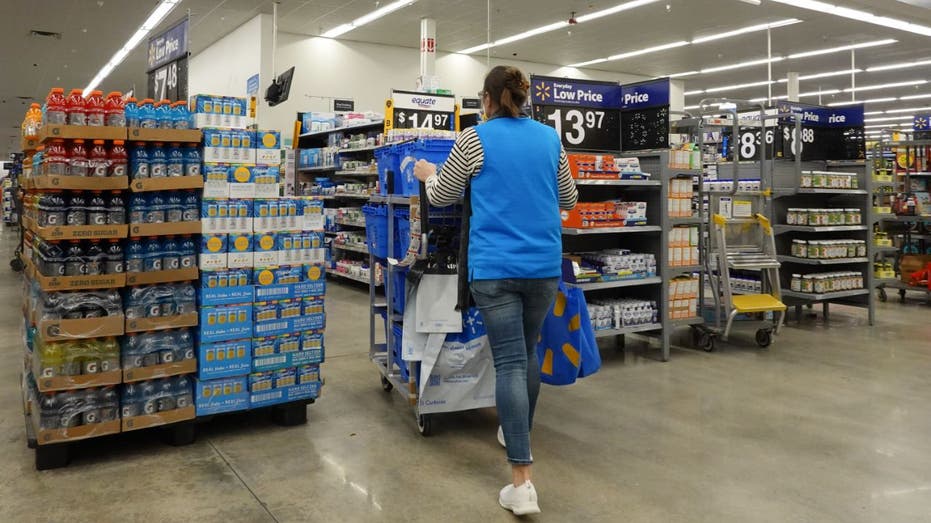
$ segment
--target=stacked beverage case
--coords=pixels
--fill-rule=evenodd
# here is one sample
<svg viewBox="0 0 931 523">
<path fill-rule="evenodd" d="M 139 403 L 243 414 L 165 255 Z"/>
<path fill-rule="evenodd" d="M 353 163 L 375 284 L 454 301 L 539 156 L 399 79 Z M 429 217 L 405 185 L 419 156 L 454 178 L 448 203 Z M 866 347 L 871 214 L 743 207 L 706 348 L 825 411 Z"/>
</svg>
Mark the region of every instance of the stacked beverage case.
<svg viewBox="0 0 931 523">
<path fill-rule="evenodd" d="M 141 100 L 93 91 L 87 98 L 55 88 L 40 110 L 31 107 L 23 124 L 25 159 L 24 166 L 24 262 L 27 267 L 24 393 L 39 450 L 56 443 L 189 420 L 194 416 L 313 399 L 320 388 L 319 364 L 323 361 L 324 294 L 323 205 L 319 199 L 279 199 L 280 136 L 277 132 L 248 130 L 244 99 L 196 95 L 189 111 L 186 102 Z"/>
<path fill-rule="evenodd" d="M 201 272 L 199 293 L 200 317 L 198 357 L 199 367 L 195 398 L 198 416 L 312 399 L 320 392 L 319 364 L 323 361 L 324 292 L 323 200 L 279 197 L 280 133 L 273 131 L 246 131 L 245 99 L 198 95 L 192 101 L 193 120 L 203 128 L 204 191 L 200 215 L 202 228 L 199 261 Z"/>
</svg>

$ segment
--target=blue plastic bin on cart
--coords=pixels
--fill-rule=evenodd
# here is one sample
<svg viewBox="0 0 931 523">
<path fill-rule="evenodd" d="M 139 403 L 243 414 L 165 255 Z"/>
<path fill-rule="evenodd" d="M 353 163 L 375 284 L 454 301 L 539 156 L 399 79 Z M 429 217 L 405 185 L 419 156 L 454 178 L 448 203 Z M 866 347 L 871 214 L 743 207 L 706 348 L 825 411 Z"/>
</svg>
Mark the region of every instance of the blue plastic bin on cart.
<svg viewBox="0 0 931 523">
<path fill-rule="evenodd" d="M 375 149 L 375 162 L 378 167 L 378 194 L 385 196 L 388 194 L 388 170 L 394 173 L 398 172 L 398 145 L 389 145 Z"/>
<path fill-rule="evenodd" d="M 392 362 L 400 368 L 400 375 L 403 382 L 408 382 L 409 378 L 409 371 L 407 363 L 402 358 L 402 338 L 403 332 L 401 326 L 395 324 L 392 327 L 393 336 L 394 336 L 393 344 L 391 351 Z"/>
<path fill-rule="evenodd" d="M 440 168 L 447 158 L 454 144 L 454 140 L 432 139 L 423 139 L 398 145 L 397 160 L 398 168 L 395 172 L 394 189 L 395 194 L 406 196 L 419 196 L 419 181 L 414 177 L 413 170 L 414 166 L 418 160 L 423 159 L 435 164 Z"/>
<path fill-rule="evenodd" d="M 370 252 L 376 257 L 385 258 L 389 257 L 388 248 L 388 225 L 387 206 L 374 204 L 363 205 L 362 211 L 365 217 L 367 246 Z"/>
<path fill-rule="evenodd" d="M 409 208 L 395 208 L 395 230 L 396 232 L 394 256 L 399 259 L 403 259 L 406 255 L 410 244 L 410 212 Z"/>
<path fill-rule="evenodd" d="M 396 266 L 392 272 L 392 305 L 395 311 L 400 314 L 403 314 L 405 309 L 406 291 L 406 282 L 407 270 L 399 270 Z"/>
</svg>

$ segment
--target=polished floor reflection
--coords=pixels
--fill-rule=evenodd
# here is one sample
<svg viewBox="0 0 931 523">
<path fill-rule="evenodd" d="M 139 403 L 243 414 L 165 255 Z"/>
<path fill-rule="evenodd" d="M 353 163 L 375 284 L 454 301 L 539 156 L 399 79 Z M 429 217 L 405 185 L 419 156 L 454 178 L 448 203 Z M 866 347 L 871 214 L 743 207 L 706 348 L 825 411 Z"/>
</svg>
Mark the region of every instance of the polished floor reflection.
<svg viewBox="0 0 931 523">
<path fill-rule="evenodd" d="M 632 343 L 625 353 L 606 347 L 603 371 L 571 387 L 543 389 L 533 443 L 542 512 L 534 521 L 639 522 L 931 522 L 931 340 L 930 309 L 925 305 L 889 303 L 879 309 L 880 324 L 869 329 L 863 311 L 836 309 L 829 329 L 813 318 L 787 328 L 769 351 L 759 351 L 749 339 L 713 354 L 677 349 L 670 363 L 657 363 L 654 353 Z M 419 437 L 411 411 L 399 395 L 383 393 L 375 368 L 367 361 L 367 294 L 354 286 L 331 284 L 328 295 L 326 387 L 320 402 L 310 407 L 308 425 L 284 429 L 257 415 L 220 418 L 199 427 L 198 442 L 182 448 L 165 447 L 154 434 L 131 434 L 82 445 L 69 468 L 37 473 L 25 443 L 18 377 L 21 366 L 19 277 L 5 269 L 0 274 L 0 297 L 7 307 L 0 317 L 0 337 L 9 341 L 0 353 L 0 521 L 195 521 L 200 522 L 513 521 L 496 503 L 497 492 L 509 477 L 502 450 L 496 442 L 494 412 L 471 412 L 440 417 L 434 438 Z M 13 235 L 7 228 L 0 239 L 0 260 L 12 253 Z"/>
</svg>

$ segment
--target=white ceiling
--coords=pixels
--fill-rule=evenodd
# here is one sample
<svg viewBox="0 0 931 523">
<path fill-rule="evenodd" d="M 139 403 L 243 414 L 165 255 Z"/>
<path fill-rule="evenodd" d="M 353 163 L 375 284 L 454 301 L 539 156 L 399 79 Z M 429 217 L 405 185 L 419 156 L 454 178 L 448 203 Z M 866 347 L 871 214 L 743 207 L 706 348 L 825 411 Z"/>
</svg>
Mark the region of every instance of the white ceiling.
<svg viewBox="0 0 931 523">
<path fill-rule="evenodd" d="M 738 0 L 668 0 L 491 49 L 493 56 L 564 65 L 791 17 L 805 22 L 772 30 L 772 52 L 779 55 L 889 38 L 899 40 L 896 44 L 856 51 L 856 66 L 861 68 L 893 62 L 931 60 L 931 38 L 763 0 L 759 7 Z M 158 2 L 153 0 L 2 0 L 0 8 L 0 153 L 18 149 L 18 126 L 30 100 L 42 100 L 50 87 L 83 88 L 97 71 L 130 36 Z M 419 37 L 419 18 L 427 16 L 436 19 L 439 50 L 457 51 L 486 42 L 486 0 L 419 0 L 414 4 L 342 36 L 347 39 L 416 48 Z M 606 71 L 658 76 L 767 57 L 765 31 L 702 44 L 693 45 L 591 66 Z M 271 13 L 273 0 L 183 0 L 159 30 L 191 13 L 191 47 L 194 54 L 259 13 Z M 615 5 L 624 0 L 491 0 L 491 40 L 567 19 L 574 10 L 577 16 Z M 279 31 L 315 35 L 370 12 L 378 3 L 372 0 L 282 0 L 279 9 Z M 930 0 L 832 0 L 853 7 L 931 27 Z M 773 63 L 774 79 L 783 78 L 790 69 L 804 75 L 850 68 L 851 53 L 847 52 Z M 145 90 L 144 44 L 129 56 L 102 85 L 103 90 Z M 763 66 L 685 78 L 687 91 L 766 80 L 767 68 Z M 858 74 L 856 84 L 864 85 L 931 78 L 931 65 L 915 69 Z M 801 92 L 847 88 L 851 78 L 839 76 L 802 82 Z M 859 99 L 931 93 L 931 84 L 857 94 Z M 766 96 L 766 86 L 713 94 L 719 96 L 750 98 Z M 931 99 L 877 105 L 867 110 L 931 105 Z M 30 29 L 61 32 L 61 38 L 30 38 Z M 823 104 L 850 98 L 849 93 L 824 97 Z M 786 94 L 784 85 L 776 84 L 773 95 Z M 687 104 L 699 102 L 701 95 L 687 98 Z"/>
</svg>

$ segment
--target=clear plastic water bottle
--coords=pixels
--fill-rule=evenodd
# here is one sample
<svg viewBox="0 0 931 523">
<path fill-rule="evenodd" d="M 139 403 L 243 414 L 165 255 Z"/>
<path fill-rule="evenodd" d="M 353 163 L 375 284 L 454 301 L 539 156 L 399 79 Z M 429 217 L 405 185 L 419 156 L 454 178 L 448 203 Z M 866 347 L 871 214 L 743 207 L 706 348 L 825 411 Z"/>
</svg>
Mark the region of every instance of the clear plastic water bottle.
<svg viewBox="0 0 931 523">
<path fill-rule="evenodd" d="M 139 385 L 134 383 L 128 383 L 123 386 L 121 398 L 121 414 L 122 418 L 131 418 L 140 415 L 142 411 L 141 398 L 141 389 Z"/>
<path fill-rule="evenodd" d="M 159 142 L 156 142 L 149 152 L 149 176 L 152 178 L 159 178 L 167 176 L 167 153 L 163 143 Z"/>
<path fill-rule="evenodd" d="M 194 405 L 193 390 L 193 384 L 191 380 L 188 376 L 178 376 L 174 378 L 173 390 L 175 398 L 176 407 L 180 409 Z"/>
<path fill-rule="evenodd" d="M 187 102 L 185 101 L 176 101 L 172 107 L 172 118 L 174 129 L 190 129 L 190 114 Z"/>
<path fill-rule="evenodd" d="M 181 148 L 180 143 L 171 143 L 167 150 L 167 176 L 172 177 L 177 177 L 184 176 L 185 166 L 184 167 L 185 158 L 183 150 Z"/>
<path fill-rule="evenodd" d="M 167 236 L 162 244 L 163 256 L 163 270 L 176 270 L 180 268 L 180 254 L 181 256 L 179 241 L 173 236 Z"/>
<path fill-rule="evenodd" d="M 177 408 L 177 399 L 175 395 L 175 389 L 174 380 L 170 378 L 165 378 L 167 379 L 158 380 L 157 385 L 157 393 L 158 399 L 157 404 L 158 412 L 162 412 L 174 410 Z"/>
<path fill-rule="evenodd" d="M 140 411 L 140 415 L 148 415 L 157 413 L 159 411 L 158 406 L 157 388 L 155 382 L 148 380 L 150 381 L 145 381 L 140 384 L 140 398 L 139 402 L 141 406 Z"/>
<path fill-rule="evenodd" d="M 181 329 L 173 334 L 174 343 L 176 350 L 176 361 L 190 360 L 195 358 L 195 352 L 193 335 L 189 329 Z"/>
<path fill-rule="evenodd" d="M 184 176 L 201 176 L 201 155 L 197 145 L 188 145 L 184 151 Z"/>
<path fill-rule="evenodd" d="M 127 273 L 137 273 L 145 271 L 145 247 L 142 239 L 137 237 L 132 237 L 127 243 L 125 255 L 125 266 L 124 268 Z"/>
<path fill-rule="evenodd" d="M 163 254 L 161 242 L 156 238 L 151 238 L 145 241 L 144 272 L 153 272 L 163 270 Z"/>
<path fill-rule="evenodd" d="M 134 97 L 129 97 L 125 103 L 124 108 L 126 123 L 126 127 L 141 127 L 141 123 L 139 109 L 137 101 Z"/>
<path fill-rule="evenodd" d="M 145 223 L 166 223 L 166 203 L 164 195 L 160 192 L 153 192 L 147 199 L 147 211 L 145 221 Z"/>
<path fill-rule="evenodd" d="M 118 394 L 115 387 L 104 387 L 99 393 L 100 409 L 100 418 L 101 422 L 106 422 L 113 421 L 118 419 L 120 404 Z"/>
</svg>

